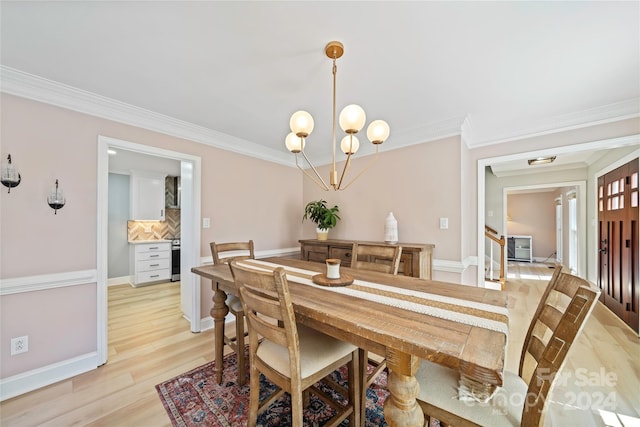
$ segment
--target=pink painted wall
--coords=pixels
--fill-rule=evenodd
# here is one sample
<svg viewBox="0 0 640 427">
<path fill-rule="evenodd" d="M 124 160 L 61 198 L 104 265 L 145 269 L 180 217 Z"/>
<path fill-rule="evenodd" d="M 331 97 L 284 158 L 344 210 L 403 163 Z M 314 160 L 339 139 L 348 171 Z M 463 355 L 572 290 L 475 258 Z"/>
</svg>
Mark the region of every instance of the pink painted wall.
<svg viewBox="0 0 640 427">
<path fill-rule="evenodd" d="M 459 136 L 445 139 L 381 153 L 377 162 L 344 192 L 324 192 L 308 179 L 304 183 L 304 203 L 324 197 L 331 205 L 338 204 L 342 221 L 329 233 L 334 238 L 380 241 L 384 240 L 384 225 L 386 217 L 391 210 L 398 222 L 399 241 L 410 243 L 435 243 L 434 258 L 446 260 L 460 260 L 461 223 L 460 192 L 461 181 L 460 172 L 460 141 Z M 352 161 L 350 176 L 356 175 L 370 158 L 363 158 Z M 304 228 L 304 238 L 315 238 L 315 224 L 305 221 Z M 450 227 L 446 230 L 439 229 L 439 217 L 448 217 Z M 324 179 L 328 181 L 329 166 L 318 168 Z M 447 280 L 441 272 L 435 272 L 434 279 Z"/>
<path fill-rule="evenodd" d="M 301 235 L 300 212 L 302 188 L 299 170 L 282 166 L 181 139 L 9 95 L 1 94 L 1 152 L 3 156 L 10 153 L 22 176 L 22 183 L 9 194 L 0 190 L 0 279 L 96 269 L 97 139 L 101 135 L 198 156 L 202 158 L 202 217 L 212 218 L 212 228 L 201 230 L 201 257 L 210 256 L 209 241 L 254 238 L 257 250 L 295 247 Z M 58 289 L 0 296 L 1 328 L 0 378 L 4 378 L 96 350 L 96 283 Z M 55 215 L 46 202 L 46 194 L 57 177 L 66 193 L 67 205 Z M 9 357 L 9 339 L 20 335 L 29 335 L 30 352 Z M 211 285 L 203 283 L 202 302 L 208 307 L 202 313 L 207 316 Z"/>
<path fill-rule="evenodd" d="M 545 259 L 554 253 L 556 244 L 555 219 L 555 202 L 554 200 L 557 196 L 553 191 L 532 193 L 507 195 L 507 209 L 512 221 L 507 221 L 507 233 L 509 236 L 516 235 L 528 235 L 532 236 L 533 257 Z M 551 256 L 549 260 L 554 261 L 556 256 Z"/>
</svg>

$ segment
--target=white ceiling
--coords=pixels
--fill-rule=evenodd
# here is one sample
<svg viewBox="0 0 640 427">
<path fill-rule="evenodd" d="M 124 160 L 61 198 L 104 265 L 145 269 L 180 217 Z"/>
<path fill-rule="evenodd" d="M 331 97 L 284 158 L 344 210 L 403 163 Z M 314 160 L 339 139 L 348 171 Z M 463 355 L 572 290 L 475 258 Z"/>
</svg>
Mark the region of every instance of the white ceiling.
<svg viewBox="0 0 640 427">
<path fill-rule="evenodd" d="M 640 2 L 553 1 L 473 2 L 441 1 L 408 2 L 248 1 L 220 2 L 121 1 L 59 2 L 1 1 L 1 63 L 4 69 L 18 70 L 212 130 L 219 137 L 248 150 L 255 146 L 283 155 L 290 114 L 302 108 L 315 117 L 315 129 L 307 142 L 308 155 L 326 160 L 330 150 L 332 90 L 331 62 L 324 54 L 325 43 L 337 39 L 345 45 L 345 55 L 337 62 L 337 108 L 358 102 L 367 112 L 368 121 L 380 118 L 390 123 L 391 135 L 382 150 L 424 142 L 464 130 L 465 142 L 472 147 L 564 126 L 640 113 Z M 362 135 L 360 139 L 366 155 L 370 151 Z"/>
</svg>

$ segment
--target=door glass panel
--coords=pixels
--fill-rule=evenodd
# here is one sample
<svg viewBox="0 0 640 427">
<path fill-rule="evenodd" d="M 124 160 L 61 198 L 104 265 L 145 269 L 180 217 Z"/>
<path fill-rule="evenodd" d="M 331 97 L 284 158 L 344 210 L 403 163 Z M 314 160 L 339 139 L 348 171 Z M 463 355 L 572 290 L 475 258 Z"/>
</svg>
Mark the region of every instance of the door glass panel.
<svg viewBox="0 0 640 427">
<path fill-rule="evenodd" d="M 636 172 L 632 174 L 631 179 L 631 188 L 635 189 L 638 188 L 638 172 Z"/>
<path fill-rule="evenodd" d="M 612 184 L 611 194 L 617 194 L 618 192 L 618 181 L 614 181 Z"/>
<path fill-rule="evenodd" d="M 638 207 L 638 192 L 636 191 L 631 194 L 631 207 Z"/>
<path fill-rule="evenodd" d="M 604 207 L 603 204 L 603 200 L 599 200 L 599 211 L 602 212 Z"/>
<path fill-rule="evenodd" d="M 603 198 L 603 186 L 599 186 L 598 196 L 599 198 Z"/>
<path fill-rule="evenodd" d="M 624 178 L 620 178 L 619 183 L 619 190 L 621 193 L 624 192 L 624 184 L 625 180 Z"/>
</svg>

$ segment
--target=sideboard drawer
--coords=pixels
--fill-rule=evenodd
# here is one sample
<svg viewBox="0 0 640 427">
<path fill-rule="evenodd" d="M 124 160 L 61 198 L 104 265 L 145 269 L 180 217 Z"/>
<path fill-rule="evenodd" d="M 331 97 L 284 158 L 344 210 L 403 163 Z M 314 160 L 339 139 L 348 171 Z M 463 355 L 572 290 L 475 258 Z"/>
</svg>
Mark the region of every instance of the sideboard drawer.
<svg viewBox="0 0 640 427">
<path fill-rule="evenodd" d="M 341 265 L 345 267 L 351 267 L 352 248 L 350 246 L 349 248 L 334 246 L 329 247 L 330 257 L 332 258 L 336 258 L 341 260 Z"/>
<path fill-rule="evenodd" d="M 312 245 L 308 246 L 302 246 L 302 257 L 304 260 L 325 263 L 325 259 L 329 258 L 329 250 L 328 246 L 319 246 Z"/>
</svg>

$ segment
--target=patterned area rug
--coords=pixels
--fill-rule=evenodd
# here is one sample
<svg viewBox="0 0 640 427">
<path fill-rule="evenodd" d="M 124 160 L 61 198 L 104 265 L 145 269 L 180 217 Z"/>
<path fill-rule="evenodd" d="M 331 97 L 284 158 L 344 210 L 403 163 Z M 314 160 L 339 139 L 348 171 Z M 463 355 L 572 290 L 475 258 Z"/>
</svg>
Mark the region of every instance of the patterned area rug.
<svg viewBox="0 0 640 427">
<path fill-rule="evenodd" d="M 222 383 L 218 385 L 215 380 L 213 368 L 216 362 L 211 362 L 157 385 L 156 389 L 174 426 L 188 427 L 237 426 L 245 426 L 249 404 L 249 383 L 248 372 L 246 386 L 240 387 L 236 383 L 237 371 L 237 363 L 235 352 L 225 357 Z M 388 394 L 386 387 L 387 375 L 383 372 L 367 390 L 366 417 L 366 427 L 386 426 L 382 411 L 383 404 Z M 286 393 L 258 418 L 257 427 L 270 427 L 291 425 L 289 395 Z M 333 409 L 310 392 L 310 403 L 304 414 L 305 425 L 314 426 L 321 426 L 333 416 Z M 261 399 L 276 387 L 261 375 Z M 347 379 L 346 368 L 334 372 L 332 376 L 337 383 L 345 384 Z M 346 419 L 340 426 L 348 426 Z"/>
</svg>

